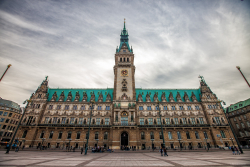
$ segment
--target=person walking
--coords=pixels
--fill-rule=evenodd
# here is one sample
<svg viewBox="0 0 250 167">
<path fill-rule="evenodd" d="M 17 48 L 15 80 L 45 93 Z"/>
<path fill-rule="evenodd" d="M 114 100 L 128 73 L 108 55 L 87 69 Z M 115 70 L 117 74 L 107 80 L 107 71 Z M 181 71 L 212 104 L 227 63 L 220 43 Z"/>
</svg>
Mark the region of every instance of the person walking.
<svg viewBox="0 0 250 167">
<path fill-rule="evenodd" d="M 234 156 L 235 152 L 233 145 L 231 148 L 233 154 Z"/>
<path fill-rule="evenodd" d="M 161 155 L 162 157 L 163 155 L 163 151 L 162 146 L 159 151 L 160 151 Z"/>
<path fill-rule="evenodd" d="M 164 156 L 166 156 L 167 155 L 168 157 L 167 152 L 167 150 L 164 146 L 163 152 L 164 150 Z"/>
<path fill-rule="evenodd" d="M 237 156 L 239 154 L 240 156 L 240 153 L 237 147 L 235 146 L 234 145 L 235 155 L 237 150 Z"/>
</svg>

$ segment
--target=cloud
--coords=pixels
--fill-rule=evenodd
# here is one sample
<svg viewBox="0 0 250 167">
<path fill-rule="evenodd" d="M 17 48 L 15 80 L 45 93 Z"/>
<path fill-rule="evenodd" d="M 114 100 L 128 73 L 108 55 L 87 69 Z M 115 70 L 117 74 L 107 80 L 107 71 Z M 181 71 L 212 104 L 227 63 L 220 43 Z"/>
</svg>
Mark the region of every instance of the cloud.
<svg viewBox="0 0 250 167">
<path fill-rule="evenodd" d="M 13 64 L 0 84 L 1 97 L 21 103 L 31 95 L 41 83 L 45 76 L 49 75 L 49 87 L 79 88 L 105 88 L 114 86 L 114 75 L 113 70 L 115 49 L 119 44 L 120 32 L 123 27 L 123 19 L 126 18 L 126 26 L 128 30 L 130 43 L 133 47 L 136 67 L 135 80 L 136 87 L 151 88 L 199 88 L 199 82 L 198 75 L 203 75 L 206 81 L 214 93 L 229 104 L 249 98 L 250 91 L 242 77 L 234 66 L 240 65 L 246 78 L 250 79 L 249 54 L 250 30 L 249 12 L 250 2 L 229 0 L 221 1 L 173 1 L 100 1 L 38 1 L 34 4 L 32 0 L 23 1 L 12 0 L 14 1 L 2 1 L 0 5 L 0 71 L 4 71 L 8 64 Z"/>
</svg>

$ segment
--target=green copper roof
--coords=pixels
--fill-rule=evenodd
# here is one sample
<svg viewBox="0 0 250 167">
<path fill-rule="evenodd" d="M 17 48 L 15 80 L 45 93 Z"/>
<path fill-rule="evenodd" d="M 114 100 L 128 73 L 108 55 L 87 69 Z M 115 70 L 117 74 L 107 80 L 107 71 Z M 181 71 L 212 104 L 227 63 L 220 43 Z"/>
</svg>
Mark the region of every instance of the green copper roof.
<svg viewBox="0 0 250 167">
<path fill-rule="evenodd" d="M 133 52 L 132 51 L 129 46 L 129 37 L 128 39 L 129 34 L 128 36 L 128 31 L 126 30 L 125 21 L 124 23 L 124 27 L 122 31 L 121 30 L 120 41 L 120 45 L 117 51 L 118 52 L 120 52 L 122 45 L 125 43 L 128 48 L 129 52 Z"/>
<path fill-rule="evenodd" d="M 250 105 L 250 98 L 248 99 L 244 100 L 246 101 L 241 101 L 231 105 L 223 110 L 225 111 L 223 112 L 229 111 L 227 112 L 231 112 L 245 107 L 246 106 Z"/>
<path fill-rule="evenodd" d="M 98 101 L 99 94 L 101 94 L 102 92 L 103 98 L 103 102 L 107 101 L 106 100 L 107 95 L 110 94 L 111 98 L 111 102 L 113 99 L 113 88 L 101 89 L 68 89 L 63 89 L 57 88 L 59 89 L 53 88 L 49 88 L 48 91 L 48 101 L 51 101 L 53 95 L 56 91 L 57 97 L 56 101 L 58 101 L 62 92 L 64 92 L 64 100 L 65 102 L 68 96 L 69 92 L 71 92 L 72 96 L 71 102 L 75 100 L 76 92 L 78 92 L 80 96 L 79 102 L 80 101 L 82 101 L 83 97 L 83 93 L 86 93 L 87 95 L 87 100 L 89 103 L 91 96 L 91 94 L 95 93 L 95 101 Z"/>
<path fill-rule="evenodd" d="M 154 95 L 157 94 L 159 101 L 162 101 L 161 97 L 164 92 L 165 94 L 165 96 L 168 102 L 169 102 L 169 94 L 172 92 L 175 102 L 176 101 L 178 100 L 176 98 L 178 91 L 181 97 L 182 101 L 186 101 L 184 99 L 184 95 L 186 91 L 190 101 L 192 102 L 192 101 L 191 97 L 193 92 L 196 97 L 197 101 L 201 102 L 200 97 L 201 92 L 200 89 L 145 89 L 137 88 L 136 91 L 136 99 L 138 102 L 138 95 L 141 94 L 144 102 L 146 101 L 146 98 L 147 92 L 150 96 L 151 101 L 154 101 Z"/>
</svg>

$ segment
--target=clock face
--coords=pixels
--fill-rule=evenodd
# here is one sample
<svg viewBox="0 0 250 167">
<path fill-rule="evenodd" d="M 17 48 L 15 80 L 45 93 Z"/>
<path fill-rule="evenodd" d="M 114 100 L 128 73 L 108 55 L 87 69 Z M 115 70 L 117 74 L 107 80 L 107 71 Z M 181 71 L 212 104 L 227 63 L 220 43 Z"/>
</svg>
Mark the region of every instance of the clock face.
<svg viewBox="0 0 250 167">
<path fill-rule="evenodd" d="M 128 76 L 128 70 L 121 70 L 121 76 Z"/>
</svg>

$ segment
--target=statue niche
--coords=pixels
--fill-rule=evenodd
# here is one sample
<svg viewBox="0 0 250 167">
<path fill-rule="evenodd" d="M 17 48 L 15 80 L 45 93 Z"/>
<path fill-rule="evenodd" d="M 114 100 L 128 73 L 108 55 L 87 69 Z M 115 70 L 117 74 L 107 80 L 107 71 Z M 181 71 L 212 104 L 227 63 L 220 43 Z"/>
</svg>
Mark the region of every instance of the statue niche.
<svg viewBox="0 0 250 167">
<path fill-rule="evenodd" d="M 123 79 L 122 84 L 122 90 L 123 92 L 127 92 L 127 83 L 126 79 Z"/>
<path fill-rule="evenodd" d="M 122 100 L 128 100 L 128 96 L 124 93 L 121 97 Z"/>
</svg>

